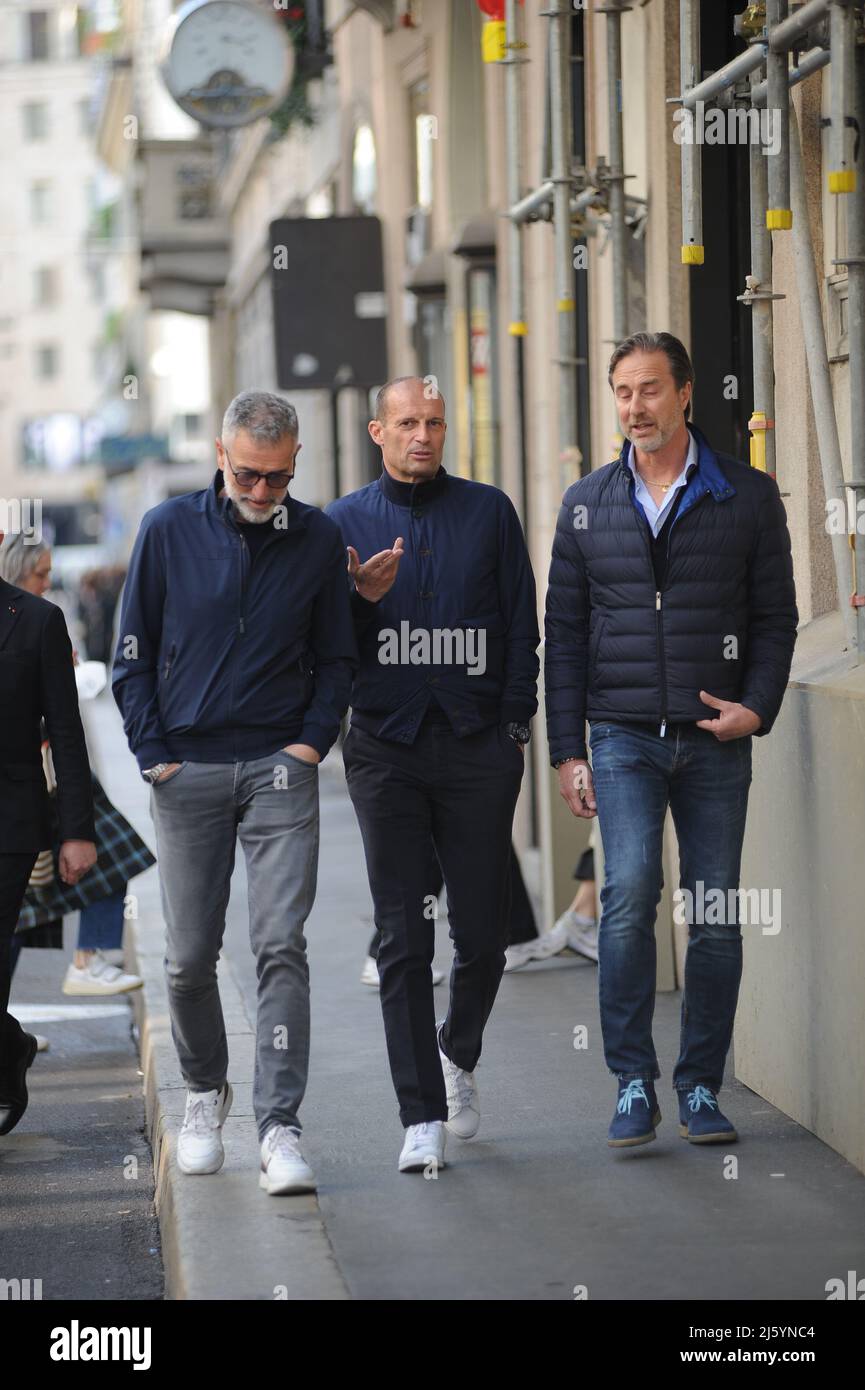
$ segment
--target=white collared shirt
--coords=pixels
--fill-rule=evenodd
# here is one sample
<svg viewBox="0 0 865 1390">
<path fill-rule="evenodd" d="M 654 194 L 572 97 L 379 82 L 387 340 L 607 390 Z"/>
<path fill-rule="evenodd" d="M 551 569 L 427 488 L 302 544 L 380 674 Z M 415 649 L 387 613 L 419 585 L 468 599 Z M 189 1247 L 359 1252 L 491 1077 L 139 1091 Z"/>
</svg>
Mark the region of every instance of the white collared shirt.
<svg viewBox="0 0 865 1390">
<path fill-rule="evenodd" d="M 627 461 L 635 480 L 635 496 L 641 504 L 648 520 L 654 536 L 657 537 L 666 517 L 668 511 L 681 487 L 685 485 L 689 469 L 698 462 L 698 446 L 695 436 L 689 431 L 690 444 L 682 471 L 665 495 L 660 505 L 656 504 L 647 486 L 636 469 L 634 461 L 635 446 L 629 442 Z"/>
</svg>

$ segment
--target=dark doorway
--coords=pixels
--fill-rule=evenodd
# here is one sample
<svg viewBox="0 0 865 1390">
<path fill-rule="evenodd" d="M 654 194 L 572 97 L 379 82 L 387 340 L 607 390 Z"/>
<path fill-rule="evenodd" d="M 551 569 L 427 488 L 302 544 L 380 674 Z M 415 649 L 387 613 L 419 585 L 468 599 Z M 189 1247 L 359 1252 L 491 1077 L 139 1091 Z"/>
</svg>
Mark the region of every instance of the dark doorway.
<svg viewBox="0 0 865 1390">
<path fill-rule="evenodd" d="M 692 417 L 714 447 L 747 463 L 749 456 L 748 422 L 753 406 L 751 312 L 735 298 L 744 291 L 750 267 L 749 147 L 735 144 L 702 145 L 703 232 L 705 249 L 705 265 L 691 268 L 691 353 L 696 379 Z M 733 16 L 743 8 L 739 0 L 705 0 L 701 7 L 701 64 L 704 75 L 716 70 L 743 51 L 745 43 L 733 34 Z M 738 399 L 728 399 L 730 377 L 736 377 Z"/>
</svg>

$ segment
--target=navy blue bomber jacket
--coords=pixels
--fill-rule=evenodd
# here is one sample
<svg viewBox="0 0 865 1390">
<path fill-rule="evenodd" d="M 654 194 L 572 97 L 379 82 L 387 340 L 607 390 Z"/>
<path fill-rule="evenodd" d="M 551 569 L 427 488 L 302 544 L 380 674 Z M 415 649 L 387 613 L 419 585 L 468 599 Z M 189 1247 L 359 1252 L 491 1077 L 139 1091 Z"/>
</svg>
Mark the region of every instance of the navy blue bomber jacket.
<svg viewBox="0 0 865 1390">
<path fill-rule="evenodd" d="M 403 536 L 405 549 L 392 589 L 376 604 L 352 594 L 361 664 L 352 691 L 352 723 L 384 739 L 411 744 L 432 699 L 443 709 L 457 737 L 468 735 L 495 723 L 528 722 L 536 712 L 539 638 L 534 579 L 519 519 L 507 495 L 495 487 L 450 475 L 442 466 L 431 481 L 403 483 L 384 471 L 378 480 L 328 506 L 327 514 L 339 524 L 345 544 L 355 546 L 362 563 Z"/>
<path fill-rule="evenodd" d="M 763 720 L 757 735 L 768 734 L 780 708 L 789 676 L 798 622 L 789 534 L 779 489 L 771 476 L 712 450 L 701 430 L 688 425 L 698 444 L 698 464 L 684 490 L 666 538 L 666 570 L 660 591 L 656 587 L 650 531 L 627 460 L 630 445 L 626 440 L 619 458 L 574 483 L 564 495 L 554 540 L 546 605 L 545 686 L 550 761 L 586 757 L 585 721 L 657 721 L 659 734 L 666 721 L 688 722 L 717 717 L 712 707 L 700 701 L 699 690 L 747 706 Z"/>
<path fill-rule="evenodd" d="M 312 745 L 323 758 L 337 737 L 340 721 L 347 708 L 357 652 L 346 580 L 346 559 L 338 528 L 318 509 L 288 497 L 252 563 L 249 546 L 235 522 L 231 501 L 220 492 L 223 476 L 219 470 L 208 489 L 166 500 L 145 514 L 135 544 L 124 589 L 112 688 L 131 748 L 142 771 L 162 761 L 233 762 L 265 757 L 292 742 Z"/>
</svg>

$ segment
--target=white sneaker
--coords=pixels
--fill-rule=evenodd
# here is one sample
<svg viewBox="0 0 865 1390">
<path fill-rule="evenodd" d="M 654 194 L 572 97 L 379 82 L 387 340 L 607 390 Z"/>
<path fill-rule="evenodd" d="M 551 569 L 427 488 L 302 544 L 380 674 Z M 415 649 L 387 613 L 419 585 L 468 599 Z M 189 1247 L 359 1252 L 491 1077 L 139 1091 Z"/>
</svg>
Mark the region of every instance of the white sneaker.
<svg viewBox="0 0 865 1390">
<path fill-rule="evenodd" d="M 100 951 L 104 958 L 112 965 L 122 968 L 125 963 L 125 952 L 123 948 L 111 948 Z"/>
<path fill-rule="evenodd" d="M 439 1044 L 439 1050 L 446 1088 L 448 1107 L 448 1119 L 445 1123 L 448 1130 L 457 1137 L 466 1141 L 475 1136 L 480 1124 L 480 1107 L 478 1090 L 474 1075 L 457 1067 L 443 1052 Z"/>
<path fill-rule="evenodd" d="M 446 1137 L 445 1123 L 441 1121 L 432 1121 L 409 1126 L 406 1131 L 405 1141 L 399 1157 L 398 1167 L 401 1172 L 427 1171 L 432 1165 L 433 1173 L 445 1166 L 444 1156 Z"/>
<path fill-rule="evenodd" d="M 553 928 L 528 941 L 506 948 L 505 972 L 512 971 L 520 968 L 532 961 L 546 960 L 566 949 L 570 943 L 567 931 L 560 918 Z"/>
<path fill-rule="evenodd" d="M 192 1175 L 217 1173 L 224 1163 L 224 1151 L 220 1129 L 230 1110 L 233 1096 L 231 1085 L 226 1081 L 221 1091 L 192 1092 L 188 1090 L 184 1121 L 179 1134 L 177 1144 L 177 1165 L 183 1173 Z"/>
<path fill-rule="evenodd" d="M 266 1133 L 261 1145 L 261 1164 L 260 1185 L 271 1195 L 316 1191 L 316 1181 L 313 1173 L 300 1152 L 298 1132 L 285 1125 L 274 1125 Z"/>
<path fill-rule="evenodd" d="M 556 927 L 563 924 L 567 937 L 567 943 L 571 950 L 598 963 L 598 924 L 596 920 L 568 910 L 557 922 Z"/>
<path fill-rule="evenodd" d="M 46 1052 L 50 1049 L 50 1044 L 48 1039 L 42 1035 L 34 1034 L 37 1042 L 37 1052 Z"/>
<path fill-rule="evenodd" d="M 374 988 L 379 988 L 380 983 L 376 960 L 369 955 L 365 960 L 360 977 L 361 983 Z M 433 987 L 440 985 L 445 977 L 445 973 L 435 969 L 431 969 Z"/>
<path fill-rule="evenodd" d="M 111 995 L 133 991 L 141 988 L 143 981 L 139 976 L 124 973 L 121 969 L 109 963 L 101 952 L 95 951 L 85 968 L 80 968 L 70 963 L 62 987 L 62 992 L 67 995 Z"/>
</svg>

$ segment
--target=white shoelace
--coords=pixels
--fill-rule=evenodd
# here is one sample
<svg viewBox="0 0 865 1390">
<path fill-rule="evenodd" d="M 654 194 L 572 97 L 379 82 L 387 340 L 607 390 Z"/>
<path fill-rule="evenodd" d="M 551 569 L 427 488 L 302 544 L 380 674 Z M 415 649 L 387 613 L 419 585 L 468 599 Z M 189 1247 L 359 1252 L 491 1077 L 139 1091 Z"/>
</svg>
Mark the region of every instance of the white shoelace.
<svg viewBox="0 0 865 1390">
<path fill-rule="evenodd" d="M 298 1159 L 302 1158 L 299 1148 L 299 1137 L 295 1131 L 286 1126 L 277 1126 L 267 1135 L 267 1145 L 271 1155 L 283 1158 Z"/>
<path fill-rule="evenodd" d="M 206 1101 L 205 1096 L 213 1093 L 204 1093 L 194 1099 L 190 1096 L 187 1101 L 187 1108 L 183 1128 L 199 1135 L 206 1135 L 218 1128 L 217 1111 L 216 1103 Z"/>
</svg>

